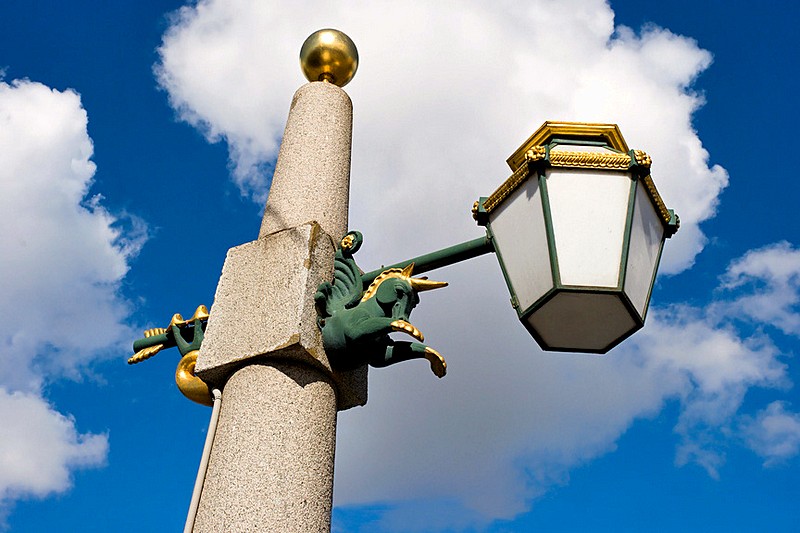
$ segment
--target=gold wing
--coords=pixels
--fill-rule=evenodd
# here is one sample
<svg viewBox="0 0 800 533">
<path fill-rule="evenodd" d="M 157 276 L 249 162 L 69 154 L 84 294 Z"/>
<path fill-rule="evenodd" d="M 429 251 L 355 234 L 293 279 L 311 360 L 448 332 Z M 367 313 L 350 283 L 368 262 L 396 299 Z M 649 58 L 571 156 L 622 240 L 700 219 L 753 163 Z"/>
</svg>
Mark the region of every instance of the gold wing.
<svg viewBox="0 0 800 533">
<path fill-rule="evenodd" d="M 149 337 L 158 335 L 166 333 L 167 329 L 168 328 L 153 328 L 144 331 L 144 337 Z"/>
<path fill-rule="evenodd" d="M 155 355 L 165 347 L 162 343 L 154 346 L 148 347 L 137 352 L 127 360 L 128 364 L 135 364 L 143 361 Z M 165 328 L 153 328 L 144 331 L 144 336 L 149 337 L 166 333 L 167 329 Z"/>
</svg>

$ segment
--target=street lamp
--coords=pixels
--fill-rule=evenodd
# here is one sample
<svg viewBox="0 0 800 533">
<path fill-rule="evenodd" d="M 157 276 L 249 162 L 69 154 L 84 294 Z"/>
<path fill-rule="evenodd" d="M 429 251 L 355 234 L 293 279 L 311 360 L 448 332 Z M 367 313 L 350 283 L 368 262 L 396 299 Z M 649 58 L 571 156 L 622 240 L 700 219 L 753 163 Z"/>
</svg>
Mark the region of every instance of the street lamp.
<svg viewBox="0 0 800 533">
<path fill-rule="evenodd" d="M 678 217 L 664 205 L 650 175 L 651 158 L 642 151 L 629 150 L 616 124 L 560 123 L 547 122 L 507 159 L 513 173 L 491 196 L 479 199 L 473 206 L 473 218 L 487 230 L 484 237 L 362 274 L 353 257 L 364 240 L 360 232 L 349 232 L 338 245 L 333 280 L 323 282 L 315 296 L 326 353 L 338 368 L 356 368 L 365 364 L 381 367 L 412 359 L 427 358 L 435 375 L 443 378 L 447 365 L 440 354 L 424 343 L 420 330 L 409 322 L 410 313 L 419 300 L 415 293 L 446 284 L 410 276 L 492 252 L 497 254 L 518 317 L 542 348 L 549 351 L 605 353 L 643 326 L 665 239 L 678 231 Z M 400 342 L 388 337 L 391 332 L 407 333 L 419 342 Z M 384 280 L 393 284 L 378 291 Z"/>
<path fill-rule="evenodd" d="M 353 258 L 364 242 L 361 232 L 348 230 L 352 102 L 341 88 L 353 77 L 359 60 L 353 41 L 337 30 L 322 30 L 309 37 L 301 52 L 301 65 L 310 82 L 294 93 L 258 239 L 229 249 L 210 314 L 201 305 L 189 321 L 176 314 L 167 328 L 150 328 L 134 345 L 132 364 L 175 345 L 183 357 L 175 377 L 181 391 L 192 400 L 214 406 L 185 531 L 324 531 L 330 528 L 337 412 L 367 403 L 367 366 L 381 367 L 412 359 L 426 359 L 437 377 L 446 375 L 446 363 L 437 351 L 423 343 L 423 335 L 408 319 L 419 300 L 418 293 L 447 285 L 414 275 L 489 253 L 496 252 L 519 319 L 545 350 L 604 353 L 643 326 L 664 240 L 678 230 L 678 217 L 664 206 L 649 174 L 650 158 L 642 152 L 629 150 L 615 124 L 545 123 L 508 160 L 513 173 L 493 194 L 476 202 L 472 214 L 485 231 L 483 237 L 364 273 Z M 394 340 L 391 332 L 407 333 L 414 342 Z"/>
</svg>

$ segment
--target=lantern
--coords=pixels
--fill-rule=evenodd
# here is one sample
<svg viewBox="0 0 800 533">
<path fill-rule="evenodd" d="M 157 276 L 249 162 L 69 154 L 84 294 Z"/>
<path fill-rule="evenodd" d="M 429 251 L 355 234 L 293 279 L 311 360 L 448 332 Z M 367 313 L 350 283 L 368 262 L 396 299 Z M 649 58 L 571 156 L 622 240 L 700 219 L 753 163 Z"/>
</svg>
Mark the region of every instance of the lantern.
<svg viewBox="0 0 800 533">
<path fill-rule="evenodd" d="M 473 211 L 478 223 L 487 227 L 510 292 L 512 304 L 522 322 L 544 350 L 605 353 L 643 326 L 664 242 L 677 231 L 679 220 L 672 210 L 667 209 L 650 176 L 651 160 L 643 151 L 629 150 L 616 124 L 545 123 L 507 160 L 514 174 L 491 195 L 478 201 Z"/>
</svg>

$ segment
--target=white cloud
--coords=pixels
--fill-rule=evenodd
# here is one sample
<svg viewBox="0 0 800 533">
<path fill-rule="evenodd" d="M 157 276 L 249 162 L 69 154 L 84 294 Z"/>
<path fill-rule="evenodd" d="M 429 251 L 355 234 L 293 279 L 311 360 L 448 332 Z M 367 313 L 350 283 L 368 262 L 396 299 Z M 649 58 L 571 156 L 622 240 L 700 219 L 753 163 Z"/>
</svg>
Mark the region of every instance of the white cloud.
<svg viewBox="0 0 800 533">
<path fill-rule="evenodd" d="M 654 158 L 653 176 L 666 202 L 682 216 L 681 232 L 667 244 L 661 271 L 675 273 L 688 268 L 707 241 L 698 223 L 713 217 L 721 190 L 727 185 L 727 171 L 713 164 L 692 126 L 692 115 L 705 101 L 693 88 L 694 79 L 711 64 L 711 55 L 692 40 L 653 26 L 636 31 L 615 25 L 607 2 L 587 0 L 529 2 L 526 6 L 465 2 L 456 10 L 446 3 L 374 2 L 352 5 L 208 0 L 182 10 L 165 37 L 157 73 L 180 117 L 203 130 L 211 141 L 227 141 L 236 181 L 246 195 L 263 198 L 293 91 L 302 83 L 296 57 L 303 39 L 317 28 L 336 27 L 351 35 L 359 48 L 361 68 L 347 89 L 355 106 L 350 227 L 364 231 L 366 240 L 357 260 L 365 270 L 481 235 L 468 214 L 474 199 L 489 194 L 509 175 L 503 160 L 546 119 L 617 122 L 631 147 L 646 149 Z M 438 502 L 442 523 L 459 528 L 517 515 L 552 485 L 567 482 L 570 469 L 614 449 L 616 440 L 638 419 L 656 416 L 668 400 L 680 403 L 676 462 L 696 462 L 717 476 L 746 391 L 752 386 L 783 387 L 788 381 L 779 349 L 758 329 L 743 335 L 737 327 L 744 312 L 740 280 L 778 287 L 780 274 L 731 265 L 717 303 L 705 308 L 684 305 L 652 310 L 648 327 L 605 357 L 542 353 L 516 321 L 495 258 L 482 258 L 437 272 L 433 277 L 450 281 L 450 289 L 425 294 L 412 319 L 449 361 L 449 375 L 439 382 L 418 361 L 371 373 L 369 405 L 341 414 L 335 494 L 337 505 L 386 504 L 373 527 L 409 531 L 424 508 Z M 792 331 L 797 286 L 783 280 L 794 291 L 777 310 L 786 331 Z M 766 314 L 744 315 L 757 322 Z"/>
<path fill-rule="evenodd" d="M 98 466 L 105 462 L 108 446 L 107 436 L 96 434 L 79 434 L 75 427 L 75 420 L 60 413 L 38 395 L 19 392 L 11 393 L 0 387 L 0 417 L 3 437 L 0 441 L 0 501 L 5 501 L 16 496 L 33 496 L 42 497 L 54 492 L 61 492 L 69 488 L 71 470 L 78 467 Z"/>
<path fill-rule="evenodd" d="M 448 269 L 435 276 L 453 282 L 452 293 L 425 293 L 412 321 L 424 329 L 429 341 L 447 357 L 450 371 L 444 380 L 435 380 L 421 361 L 370 374 L 370 401 L 364 409 L 345 412 L 340 417 L 336 496 L 339 505 L 387 503 L 380 525 L 368 530 L 407 531 L 427 506 L 436 506 L 457 530 L 467 516 L 473 525 L 494 519 L 508 519 L 526 510 L 534 499 L 554 485 L 568 482 L 570 470 L 616 448 L 614 443 L 635 421 L 656 416 L 667 402 L 678 402 L 680 413 L 676 426 L 676 464 L 697 463 L 717 478 L 725 461 L 725 452 L 743 430 L 751 447 L 766 457 L 771 444 L 789 457 L 797 453 L 792 424 L 783 416 L 774 425 L 755 423 L 737 427 L 745 394 L 751 387 L 783 387 L 789 382 L 781 351 L 762 333 L 744 335 L 730 324 L 739 318 L 735 297 L 728 301 L 727 313 L 721 313 L 725 300 L 703 309 L 686 305 L 652 310 L 646 328 L 604 357 L 541 353 L 514 319 L 512 310 L 484 313 L 504 288 L 490 259 L 478 264 Z M 468 283 L 476 274 L 485 280 L 480 286 Z M 421 532 L 432 524 L 423 520 L 418 526 Z"/>
<path fill-rule="evenodd" d="M 748 289 L 748 294 L 739 296 L 736 300 L 738 314 L 760 323 L 770 324 L 788 335 L 800 336 L 800 315 L 797 308 L 800 303 L 800 251 L 787 242 L 781 242 L 759 249 L 750 251 L 741 258 L 731 264 L 722 278 L 724 291 Z"/>
<path fill-rule="evenodd" d="M 503 160 L 546 119 L 618 122 L 630 145 L 650 152 L 654 158 L 654 177 L 668 204 L 681 214 L 683 226 L 664 259 L 664 271 L 677 272 L 689 266 L 706 241 L 697 224 L 713 215 L 719 193 L 728 181 L 724 168 L 709 165 L 709 157 L 691 124 L 691 115 L 704 100 L 690 88 L 693 81 L 711 62 L 711 56 L 692 40 L 652 26 L 639 35 L 624 27 L 614 28 L 612 10 L 601 0 L 532 1 L 524 8 L 477 2 L 463 3 L 456 11 L 447 3 L 371 2 L 357 6 L 307 1 L 293 4 L 252 0 L 206 1 L 179 11 L 159 50 L 162 60 L 156 71 L 180 117 L 203 130 L 211 141 L 227 140 L 236 181 L 245 193 L 263 200 L 293 91 L 303 83 L 297 60 L 300 44 L 314 29 L 335 26 L 347 32 L 359 47 L 361 63 L 354 81 L 347 87 L 355 106 L 351 219 L 360 226 L 387 237 L 381 252 L 410 250 L 408 234 L 426 234 L 437 214 L 452 221 L 452 235 L 426 235 L 435 245 L 475 233 L 468 212 L 475 198 L 491 193 L 509 173 Z M 392 202 L 371 202 L 391 191 Z M 414 217 L 407 217 L 408 205 L 416 205 Z M 403 220 L 403 224 L 386 224 L 386 220 Z"/>
<path fill-rule="evenodd" d="M 143 230 L 125 235 L 117 228 L 119 220 L 102 207 L 101 198 L 87 196 L 96 167 L 90 159 L 94 148 L 87 132 L 87 116 L 76 93 L 69 90 L 61 92 L 34 82 L 19 80 L 0 83 L 0 195 L 0 295 L 0 419 L 3 438 L 0 447 L 0 509 L 8 506 L 12 498 L 64 491 L 69 485 L 69 472 L 75 468 L 102 464 L 108 447 L 105 434 L 79 433 L 72 418 L 60 413 L 43 398 L 43 387 L 48 381 L 64 377 L 76 378 L 87 364 L 135 335 L 124 323 L 129 313 L 128 305 L 116 290 L 128 267 L 127 262 L 143 242 Z"/>
<path fill-rule="evenodd" d="M 781 352 L 767 338 L 760 334 L 744 337 L 727 323 L 734 315 L 717 316 L 705 310 L 686 306 L 676 306 L 658 311 L 649 318 L 648 327 L 619 350 L 635 351 L 654 365 L 650 383 L 665 399 L 672 398 L 679 400 L 682 408 L 675 430 L 680 439 L 675 461 L 679 466 L 693 461 L 705 468 L 712 477 L 719 477 L 719 468 L 724 464 L 723 446 L 734 418 L 741 406 L 746 392 L 752 386 L 778 387 L 786 383 L 785 366 L 780 360 Z M 665 382 L 680 385 L 676 387 L 665 386 Z M 629 379 L 642 379 L 637 374 Z"/>
<path fill-rule="evenodd" d="M 797 455 L 800 451 L 800 414 L 787 411 L 784 402 L 774 401 L 754 417 L 744 417 L 742 422 L 743 426 L 743 432 L 747 445 L 757 453 L 764 458 L 764 465 L 768 467 L 777 465 Z"/>
</svg>

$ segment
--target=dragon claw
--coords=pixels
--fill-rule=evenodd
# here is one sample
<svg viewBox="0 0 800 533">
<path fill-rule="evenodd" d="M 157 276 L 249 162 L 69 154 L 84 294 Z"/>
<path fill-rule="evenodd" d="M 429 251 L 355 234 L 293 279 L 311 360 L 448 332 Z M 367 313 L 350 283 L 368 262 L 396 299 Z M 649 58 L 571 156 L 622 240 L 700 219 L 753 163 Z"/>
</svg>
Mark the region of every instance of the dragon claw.
<svg viewBox="0 0 800 533">
<path fill-rule="evenodd" d="M 431 369 L 436 376 L 440 378 L 445 377 L 447 365 L 445 360 L 437 351 L 432 348 L 425 346 L 425 357 L 430 363 Z"/>
<path fill-rule="evenodd" d="M 340 365 L 344 369 L 357 367 L 365 363 L 371 366 L 381 368 L 405 361 L 425 358 L 429 363 L 434 374 L 442 378 L 446 372 L 446 363 L 439 353 L 425 346 L 423 333 L 409 321 L 409 314 L 419 302 L 418 293 L 448 285 L 423 278 L 412 278 L 414 263 L 410 263 L 403 268 L 397 267 L 384 268 L 379 274 L 369 273 L 364 275 L 351 256 L 357 251 L 362 239 L 361 233 L 352 231 L 343 238 L 336 250 L 333 280 L 322 282 L 317 288 L 314 299 L 318 315 L 317 323 L 322 330 L 323 344 L 332 364 Z M 395 332 L 410 335 L 416 342 L 396 339 Z M 370 285 L 364 289 L 364 282 L 368 280 Z"/>
<path fill-rule="evenodd" d="M 414 326 L 408 322 L 404 320 L 394 320 L 390 325 L 393 331 L 396 331 L 406 333 L 421 342 L 424 341 L 424 337 L 422 333 Z"/>
</svg>

